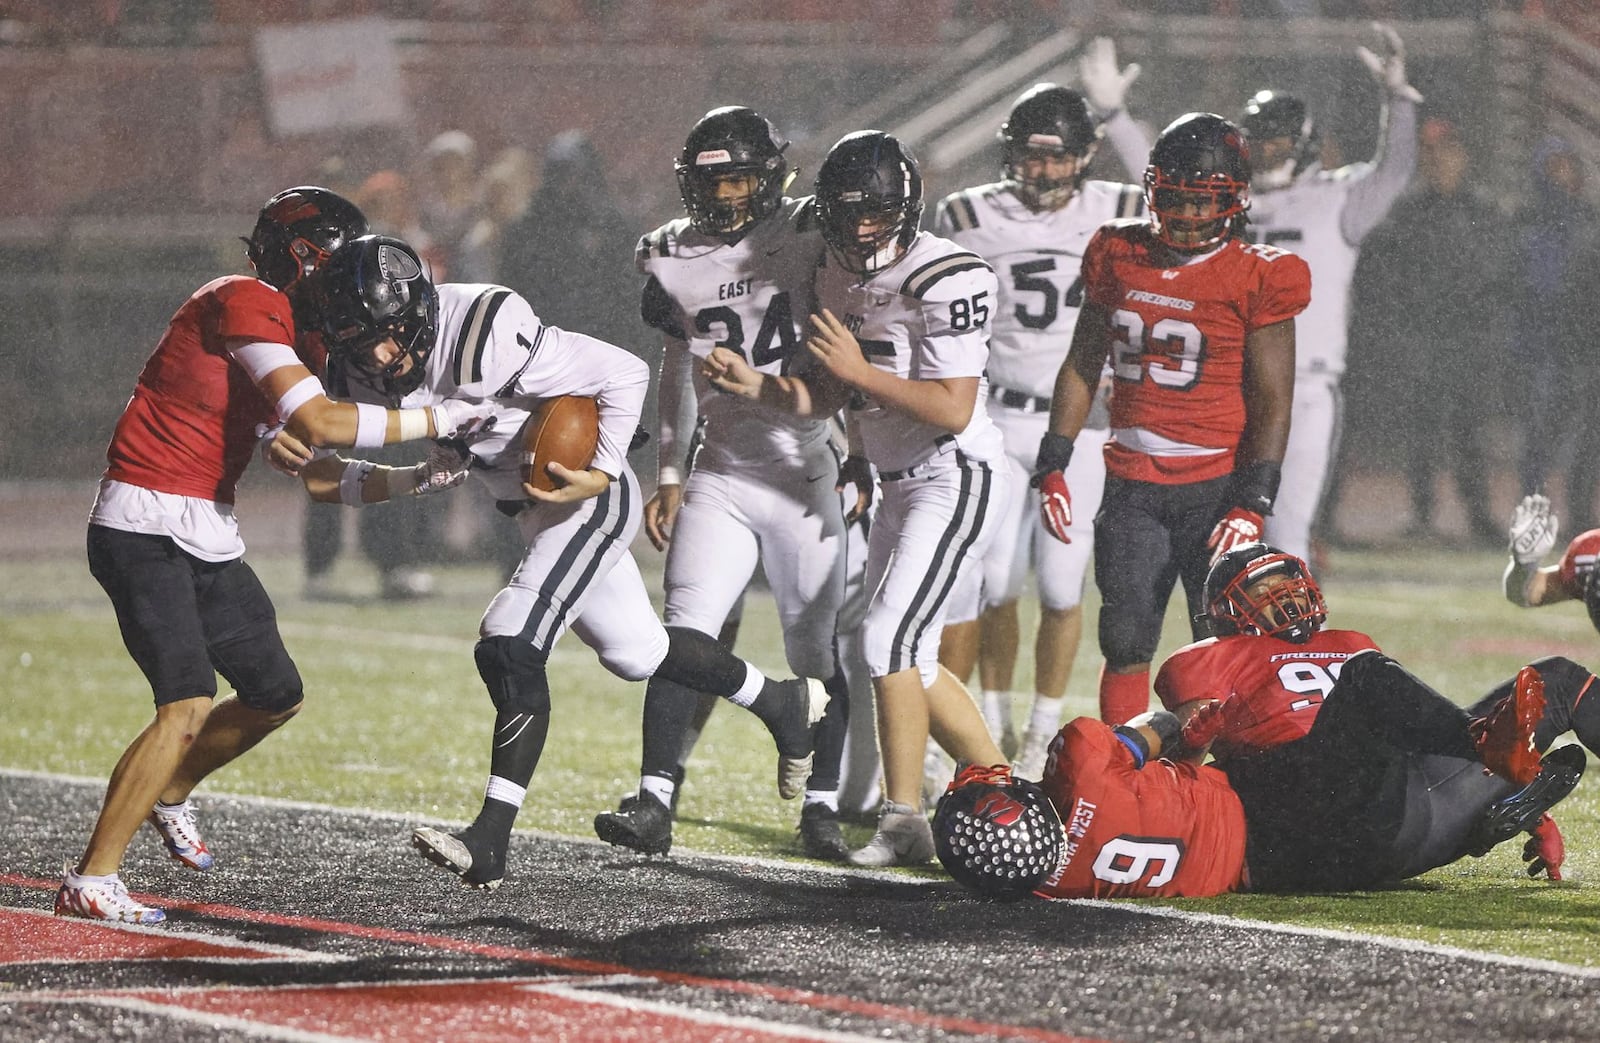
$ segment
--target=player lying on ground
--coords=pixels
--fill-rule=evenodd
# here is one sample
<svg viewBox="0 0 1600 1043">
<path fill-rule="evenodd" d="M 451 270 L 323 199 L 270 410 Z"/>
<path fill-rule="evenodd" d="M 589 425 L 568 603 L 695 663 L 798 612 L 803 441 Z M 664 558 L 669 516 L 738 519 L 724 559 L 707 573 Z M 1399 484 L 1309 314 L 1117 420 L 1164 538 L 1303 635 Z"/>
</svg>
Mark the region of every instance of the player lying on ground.
<svg viewBox="0 0 1600 1043">
<path fill-rule="evenodd" d="M 334 380 L 358 400 L 426 404 L 460 400 L 490 404 L 489 424 L 458 449 L 442 448 L 417 467 L 389 468 L 331 455 L 315 459 L 309 446 L 282 434 L 270 448 L 276 463 L 299 472 L 312 498 L 357 507 L 402 495 L 451 487 L 474 473 L 484 482 L 502 511 L 515 517 L 527 544 L 522 563 L 485 611 L 473 658 L 496 710 L 489 778 L 481 811 L 469 828 L 453 834 L 425 826 L 414 831 L 413 844 L 423 855 L 480 889 L 495 889 L 504 877 L 510 833 L 544 746 L 551 708 L 546 662 L 557 639 L 569 627 L 596 652 L 605 668 L 623 679 L 640 680 L 659 674 L 695 690 L 712 692 L 751 710 L 768 727 L 779 749 L 779 792 L 796 796 L 810 772 L 812 735 L 828 698 L 819 681 L 772 681 L 704 634 L 659 623 L 629 548 L 641 520 L 642 500 L 626 456 L 648 384 L 648 368 L 627 350 L 542 323 L 522 297 L 499 285 L 431 284 L 411 246 L 389 237 L 367 236 L 353 242 L 330 258 L 317 285 Z M 598 443 L 591 466 L 581 469 L 550 463 L 555 489 L 536 489 L 522 473 L 523 429 L 539 400 L 564 395 L 594 397 L 598 407 Z"/>
</svg>

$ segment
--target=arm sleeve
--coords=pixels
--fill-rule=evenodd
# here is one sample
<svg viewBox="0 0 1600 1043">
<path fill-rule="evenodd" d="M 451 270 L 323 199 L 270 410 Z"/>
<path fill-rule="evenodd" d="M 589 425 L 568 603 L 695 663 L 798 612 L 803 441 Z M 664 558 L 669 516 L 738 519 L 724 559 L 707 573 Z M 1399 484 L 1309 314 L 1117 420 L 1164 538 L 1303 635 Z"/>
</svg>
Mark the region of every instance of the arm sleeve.
<svg viewBox="0 0 1600 1043">
<path fill-rule="evenodd" d="M 1153 143 L 1146 128 L 1135 120 L 1123 109 L 1114 114 L 1104 125 L 1107 138 L 1126 171 L 1130 182 L 1138 182 L 1148 164 Z"/>
<path fill-rule="evenodd" d="M 614 477 L 622 474 L 630 442 L 637 427 L 649 384 L 649 367 L 627 350 L 593 337 L 544 325 L 539 331 L 528 366 L 517 376 L 511 394 L 543 398 L 569 394 L 596 398 L 599 417 L 599 441 L 592 466 Z"/>
<path fill-rule="evenodd" d="M 682 484 L 688 438 L 692 435 L 696 422 L 696 397 L 693 384 L 693 358 L 684 340 L 668 337 L 665 343 L 660 372 L 658 396 L 658 484 Z"/>
<path fill-rule="evenodd" d="M 1382 222 L 1410 182 L 1417 163 L 1417 104 L 1405 98 L 1390 97 L 1380 118 L 1382 127 L 1378 154 L 1372 166 L 1361 174 L 1353 174 L 1353 182 L 1340 216 L 1340 231 L 1347 243 L 1357 246 Z"/>
</svg>

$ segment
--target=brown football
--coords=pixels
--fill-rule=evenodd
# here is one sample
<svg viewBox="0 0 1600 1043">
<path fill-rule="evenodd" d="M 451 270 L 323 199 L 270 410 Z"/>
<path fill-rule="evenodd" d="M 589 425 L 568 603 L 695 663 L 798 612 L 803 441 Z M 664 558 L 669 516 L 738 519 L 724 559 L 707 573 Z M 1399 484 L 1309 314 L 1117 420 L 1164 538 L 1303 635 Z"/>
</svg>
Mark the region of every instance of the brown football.
<svg viewBox="0 0 1600 1043">
<path fill-rule="evenodd" d="M 594 397 L 558 396 L 542 401 L 527 421 L 522 434 L 522 480 L 536 489 L 552 492 L 558 485 L 546 469 L 547 463 L 556 462 L 575 470 L 586 469 L 592 464 L 598 441 L 598 411 Z"/>
</svg>

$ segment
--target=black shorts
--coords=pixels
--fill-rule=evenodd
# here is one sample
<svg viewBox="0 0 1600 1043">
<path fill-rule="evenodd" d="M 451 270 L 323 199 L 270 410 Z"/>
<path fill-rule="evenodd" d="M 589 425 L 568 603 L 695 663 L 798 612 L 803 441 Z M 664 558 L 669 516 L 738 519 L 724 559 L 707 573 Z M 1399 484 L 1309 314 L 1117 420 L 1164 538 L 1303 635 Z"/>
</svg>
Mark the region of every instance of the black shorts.
<svg viewBox="0 0 1600 1043">
<path fill-rule="evenodd" d="M 86 538 L 89 569 L 111 599 L 126 648 L 148 680 L 157 706 L 197 696 L 215 697 L 219 671 L 248 706 L 279 706 L 289 697 L 297 702 L 302 680 L 279 635 L 273 604 L 255 574 L 241 559 L 210 563 L 186 553 L 169 537 L 122 531 L 91 524 Z"/>
<path fill-rule="evenodd" d="M 1168 485 L 1135 481 L 1108 476 L 1101 508 L 1095 520 L 1095 580 L 1102 597 L 1098 628 L 1100 648 L 1110 666 L 1119 667 L 1154 660 L 1167 607 L 1177 581 L 1183 580 L 1191 616 L 1198 612 L 1210 555 L 1206 542 L 1225 509 L 1231 476 L 1195 483 Z M 1210 635 L 1191 624 L 1194 639 Z"/>
</svg>

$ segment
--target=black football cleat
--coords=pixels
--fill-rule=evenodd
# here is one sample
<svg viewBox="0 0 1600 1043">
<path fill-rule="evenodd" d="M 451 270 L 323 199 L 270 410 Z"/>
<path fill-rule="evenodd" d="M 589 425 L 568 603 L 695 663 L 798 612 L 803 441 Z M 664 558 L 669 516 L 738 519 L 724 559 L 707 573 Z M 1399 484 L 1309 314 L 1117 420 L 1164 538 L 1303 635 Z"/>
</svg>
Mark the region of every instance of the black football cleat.
<svg viewBox="0 0 1600 1043">
<path fill-rule="evenodd" d="M 785 711 L 777 723 L 769 722 L 769 728 L 779 752 L 777 786 L 780 798 L 787 800 L 801 796 L 812 771 L 816 727 L 826 713 L 829 696 L 821 681 L 809 678 L 797 678 L 785 683 L 789 689 Z"/>
<path fill-rule="evenodd" d="M 651 794 L 640 793 L 614 812 L 604 812 L 596 816 L 594 823 L 595 832 L 600 839 L 614 845 L 622 846 L 647 855 L 666 855 L 670 849 L 672 837 L 672 811 Z"/>
<path fill-rule="evenodd" d="M 1485 854 L 1497 844 L 1535 828 L 1544 814 L 1573 791 L 1581 778 L 1586 764 L 1586 757 L 1581 745 L 1570 744 L 1546 753 L 1535 779 L 1521 790 L 1496 802 L 1488 808 L 1467 842 L 1467 853 L 1477 857 Z"/>
<path fill-rule="evenodd" d="M 831 862 L 842 863 L 848 860 L 850 849 L 841 831 L 838 813 L 824 804 L 814 803 L 803 806 L 798 829 L 803 851 L 810 858 Z"/>
<path fill-rule="evenodd" d="M 492 891 L 499 887 L 505 874 L 507 842 L 494 845 L 487 844 L 468 831 L 455 834 L 448 834 L 430 827 L 419 827 L 413 831 L 411 844 L 423 857 L 457 875 L 465 885 L 476 889 Z"/>
</svg>

